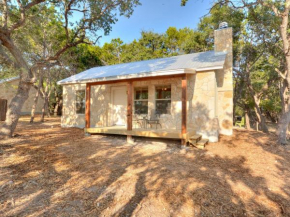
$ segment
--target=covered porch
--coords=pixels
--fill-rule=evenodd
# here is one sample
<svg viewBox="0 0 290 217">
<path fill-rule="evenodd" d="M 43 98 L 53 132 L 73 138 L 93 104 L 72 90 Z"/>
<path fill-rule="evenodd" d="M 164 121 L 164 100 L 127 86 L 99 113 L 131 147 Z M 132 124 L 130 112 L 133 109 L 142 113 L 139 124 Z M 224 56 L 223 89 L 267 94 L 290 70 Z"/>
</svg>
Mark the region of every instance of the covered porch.
<svg viewBox="0 0 290 217">
<path fill-rule="evenodd" d="M 129 141 L 132 140 L 132 136 L 160 138 L 180 139 L 184 145 L 189 141 L 190 137 L 194 136 L 196 132 L 193 128 L 187 128 L 187 77 L 186 72 L 182 74 L 177 74 L 168 76 L 158 76 L 128 79 L 122 79 L 118 80 L 89 83 L 86 84 L 86 99 L 85 122 L 85 132 L 91 134 L 103 134 L 126 135 Z M 138 115 L 134 109 L 134 87 L 133 83 L 151 81 L 156 80 L 173 79 L 173 77 L 177 79 L 182 90 L 178 94 L 178 99 L 180 102 L 179 116 L 180 120 L 178 127 L 170 128 L 163 128 L 159 120 L 160 116 L 155 114 L 154 120 L 147 115 L 143 120 L 136 118 Z M 123 94 L 126 95 L 126 105 L 123 106 L 125 123 L 121 126 L 117 125 L 95 126 L 91 122 L 91 115 L 94 115 L 92 108 L 96 102 L 91 102 L 92 98 L 92 86 L 103 85 L 121 84 L 119 83 L 125 84 L 126 92 Z M 175 111 L 169 115 L 174 115 Z"/>
</svg>

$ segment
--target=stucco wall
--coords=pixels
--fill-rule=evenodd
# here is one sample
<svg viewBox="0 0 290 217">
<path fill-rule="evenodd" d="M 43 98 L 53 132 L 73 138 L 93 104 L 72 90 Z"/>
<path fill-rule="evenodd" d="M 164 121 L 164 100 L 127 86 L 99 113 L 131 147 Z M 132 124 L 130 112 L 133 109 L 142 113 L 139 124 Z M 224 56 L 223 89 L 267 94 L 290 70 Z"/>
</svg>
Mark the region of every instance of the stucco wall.
<svg viewBox="0 0 290 217">
<path fill-rule="evenodd" d="M 11 81 L 0 84 L 0 98 L 9 100 L 8 101 L 8 106 L 10 103 L 10 102 L 12 99 L 16 94 L 18 86 L 19 80 L 20 79 L 16 79 L 16 80 Z M 29 95 L 29 97 L 24 104 L 21 111 L 22 114 L 30 114 L 33 105 L 35 94 L 36 94 L 36 90 L 32 87 L 30 90 Z M 43 105 L 44 101 L 39 96 L 38 101 L 36 108 L 36 112 L 39 113 L 41 112 Z"/>
</svg>

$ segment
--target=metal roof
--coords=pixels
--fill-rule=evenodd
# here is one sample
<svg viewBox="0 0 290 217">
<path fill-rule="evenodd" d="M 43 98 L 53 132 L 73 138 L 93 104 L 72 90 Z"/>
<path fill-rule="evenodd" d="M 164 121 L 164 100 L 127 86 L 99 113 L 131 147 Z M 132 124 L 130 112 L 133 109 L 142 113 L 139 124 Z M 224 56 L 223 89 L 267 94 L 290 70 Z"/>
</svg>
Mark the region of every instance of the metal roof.
<svg viewBox="0 0 290 217">
<path fill-rule="evenodd" d="M 8 82 L 19 79 L 21 77 L 17 76 L 15 77 L 14 77 L 3 79 L 0 80 L 0 84 L 7 82 Z"/>
<path fill-rule="evenodd" d="M 191 54 L 181 55 L 172 57 L 149 60 L 105 66 L 96 67 L 89 69 L 85 71 L 62 80 L 58 82 L 58 84 L 81 83 L 87 83 L 100 81 L 115 80 L 132 78 L 145 77 L 155 76 L 160 75 L 164 75 L 179 74 L 184 73 L 186 69 L 197 71 L 214 70 L 223 68 L 227 52 L 219 52 L 209 51 L 207 52 L 195 53 Z"/>
</svg>

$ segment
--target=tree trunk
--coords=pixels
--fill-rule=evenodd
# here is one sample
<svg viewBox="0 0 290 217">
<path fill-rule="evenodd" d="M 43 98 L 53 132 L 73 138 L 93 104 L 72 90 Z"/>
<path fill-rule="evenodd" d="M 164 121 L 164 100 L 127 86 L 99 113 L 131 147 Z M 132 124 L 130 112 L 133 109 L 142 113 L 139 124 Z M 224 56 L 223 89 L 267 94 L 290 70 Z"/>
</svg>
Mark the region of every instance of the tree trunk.
<svg viewBox="0 0 290 217">
<path fill-rule="evenodd" d="M 257 116 L 258 120 L 260 126 L 262 131 L 266 133 L 268 133 L 268 127 L 267 127 L 265 118 L 262 113 L 259 107 L 255 105 L 255 112 Z"/>
<path fill-rule="evenodd" d="M 37 91 L 34 98 L 34 102 L 31 110 L 31 114 L 30 123 L 33 123 L 34 122 L 35 114 L 35 110 L 37 105 L 39 94 L 39 90 L 37 90 Z"/>
<path fill-rule="evenodd" d="M 262 131 L 266 133 L 268 133 L 268 129 L 266 123 L 265 117 L 263 115 L 261 110 L 259 106 L 260 104 L 260 100 L 257 95 L 253 93 L 253 91 L 251 91 L 252 93 L 253 99 L 254 99 L 255 107 L 254 109 L 257 117 L 258 119 L 258 121 Z"/>
<path fill-rule="evenodd" d="M 258 119 L 258 121 L 262 131 L 266 133 L 268 133 L 268 129 L 266 125 L 266 121 L 259 106 L 260 106 L 260 98 L 253 88 L 250 76 L 250 71 L 251 70 L 247 69 L 247 82 L 249 90 L 249 92 L 252 97 L 254 101 L 255 106 L 254 108 L 256 115 Z M 258 130 L 258 125 L 257 128 Z M 250 68 L 249 66 L 248 68 Z"/>
<path fill-rule="evenodd" d="M 287 144 L 287 132 L 288 126 L 290 119 L 290 103 L 289 96 L 290 74 L 290 54 L 289 50 L 290 46 L 289 41 L 289 32 L 288 28 L 289 24 L 289 17 L 290 1 L 286 0 L 285 2 L 285 6 L 284 13 L 281 13 L 282 23 L 281 21 L 280 28 L 280 32 L 283 44 L 283 49 L 285 56 L 286 63 L 285 74 L 280 76 L 284 79 L 283 80 L 281 87 L 280 95 L 281 97 L 282 111 L 279 122 L 278 129 L 278 143 L 283 145 Z M 279 15 L 275 10 L 273 11 L 278 15 Z"/>
<path fill-rule="evenodd" d="M 56 102 L 56 104 L 54 110 L 54 116 L 57 116 L 58 114 L 59 106 L 59 102 Z"/>
<path fill-rule="evenodd" d="M 288 144 L 287 143 L 287 135 L 288 125 L 290 120 L 289 115 L 289 110 L 288 112 L 284 112 L 281 116 L 278 127 L 278 143 L 284 145 Z"/>
<path fill-rule="evenodd" d="M 278 137 L 278 143 L 282 145 L 286 145 L 287 143 L 287 134 L 288 126 L 290 119 L 289 115 L 290 113 L 289 108 L 289 104 L 287 82 L 284 80 L 281 86 L 281 90 L 280 93 L 282 109 L 281 115 L 279 119 L 278 127 L 277 131 Z"/>
<path fill-rule="evenodd" d="M 12 137 L 17 125 L 21 112 L 21 110 L 25 102 L 28 98 L 30 89 L 34 81 L 34 77 L 32 72 L 24 58 L 21 51 L 14 44 L 10 34 L 4 34 L 1 31 L 0 38 L 1 44 L 8 49 L 8 50 L 14 58 L 16 62 L 16 67 L 19 71 L 20 79 L 16 95 L 14 96 L 9 105 L 6 115 L 6 120 L 4 124 L 1 129 L 0 133 L 8 137 Z"/>
<path fill-rule="evenodd" d="M 44 120 L 45 115 L 46 113 L 49 118 L 50 116 L 48 109 L 49 102 L 48 97 L 49 96 L 45 95 L 43 107 L 42 109 L 41 122 L 44 122 Z"/>
<path fill-rule="evenodd" d="M 249 114 L 249 110 L 250 109 L 246 108 L 245 115 L 245 119 L 246 129 L 249 129 L 247 130 L 251 129 L 250 120 Z"/>
<path fill-rule="evenodd" d="M 277 123 L 277 121 L 275 117 L 268 111 L 266 112 L 267 116 L 268 118 L 269 116 L 269 120 L 270 119 L 272 123 Z"/>
<path fill-rule="evenodd" d="M 43 80 L 42 79 L 42 75 L 40 75 L 39 80 L 38 88 L 34 98 L 34 103 L 32 107 L 31 114 L 30 124 L 31 123 L 35 122 L 34 121 L 35 116 L 35 112 L 38 101 L 39 95 L 40 95 L 40 91 L 42 84 Z M 40 73 L 42 73 L 41 71 Z"/>
<path fill-rule="evenodd" d="M 41 120 L 39 121 L 44 122 L 44 120 L 46 109 L 46 98 L 45 96 L 44 101 L 43 108 L 42 109 Z"/>
<path fill-rule="evenodd" d="M 57 116 L 59 107 L 60 99 L 60 97 L 58 95 L 57 89 L 55 86 L 54 90 L 56 103 L 54 109 L 54 116 Z"/>
<path fill-rule="evenodd" d="M 28 98 L 29 96 L 29 92 L 32 84 L 30 83 L 24 82 L 20 80 L 16 94 L 9 104 L 6 116 L 6 120 L 4 124 L 1 129 L 1 134 L 6 136 L 7 137 L 12 137 L 17 125 L 21 112 L 23 105 Z"/>
</svg>

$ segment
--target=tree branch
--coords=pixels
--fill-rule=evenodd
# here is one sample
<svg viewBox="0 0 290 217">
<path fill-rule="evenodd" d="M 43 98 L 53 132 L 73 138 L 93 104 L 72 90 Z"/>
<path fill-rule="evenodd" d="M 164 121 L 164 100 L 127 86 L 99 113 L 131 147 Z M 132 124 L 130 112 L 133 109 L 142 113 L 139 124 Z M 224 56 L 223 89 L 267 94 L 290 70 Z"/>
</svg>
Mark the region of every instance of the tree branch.
<svg viewBox="0 0 290 217">
<path fill-rule="evenodd" d="M 279 69 L 275 68 L 275 70 L 280 76 L 281 77 L 286 80 L 286 77 Z"/>
<path fill-rule="evenodd" d="M 45 1 L 46 0 L 36 0 L 31 2 L 24 6 L 22 4 L 20 0 L 17 0 L 18 5 L 20 9 L 20 16 L 21 14 L 20 20 L 10 27 L 9 31 L 10 33 L 14 30 L 24 25 L 26 18 L 26 11 L 30 9 L 32 7 Z"/>
</svg>

